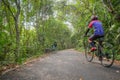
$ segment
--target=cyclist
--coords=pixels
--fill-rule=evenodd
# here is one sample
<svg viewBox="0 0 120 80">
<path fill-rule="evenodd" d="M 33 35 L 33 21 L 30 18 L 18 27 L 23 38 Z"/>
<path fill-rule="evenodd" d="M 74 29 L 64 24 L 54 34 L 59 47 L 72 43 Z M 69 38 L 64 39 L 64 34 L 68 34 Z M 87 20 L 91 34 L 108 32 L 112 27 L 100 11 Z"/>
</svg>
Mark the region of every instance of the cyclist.
<svg viewBox="0 0 120 80">
<path fill-rule="evenodd" d="M 89 42 L 92 47 L 91 48 L 91 52 L 96 50 L 96 45 L 95 47 L 94 40 L 95 40 L 99 38 L 104 37 L 104 30 L 103 29 L 102 22 L 98 20 L 98 16 L 94 15 L 92 15 L 91 18 L 91 20 L 88 26 L 88 28 L 85 34 L 85 36 L 86 36 L 90 29 L 91 28 L 95 29 L 94 30 L 94 33 L 91 37 L 90 35 L 88 42 L 89 40 Z"/>
</svg>

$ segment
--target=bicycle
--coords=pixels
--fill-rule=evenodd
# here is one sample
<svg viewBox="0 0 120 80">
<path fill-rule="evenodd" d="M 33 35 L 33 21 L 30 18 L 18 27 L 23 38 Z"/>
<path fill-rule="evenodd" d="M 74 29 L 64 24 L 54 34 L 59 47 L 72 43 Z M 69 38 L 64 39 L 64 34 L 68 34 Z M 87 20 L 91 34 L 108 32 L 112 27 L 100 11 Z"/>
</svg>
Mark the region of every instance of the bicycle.
<svg viewBox="0 0 120 80">
<path fill-rule="evenodd" d="M 90 62 L 93 60 L 94 56 L 98 57 L 100 62 L 101 62 L 101 66 L 102 65 L 105 67 L 111 67 L 112 66 L 114 62 L 115 56 L 112 50 L 112 46 L 108 43 L 102 40 L 104 38 L 100 38 L 94 41 L 95 45 L 97 49 L 97 50 L 92 52 L 90 51 L 91 47 L 90 43 L 88 41 L 88 37 L 87 35 L 85 39 L 84 37 L 83 45 L 84 43 L 85 54 L 87 61 Z M 101 43 L 102 41 L 102 45 Z"/>
</svg>

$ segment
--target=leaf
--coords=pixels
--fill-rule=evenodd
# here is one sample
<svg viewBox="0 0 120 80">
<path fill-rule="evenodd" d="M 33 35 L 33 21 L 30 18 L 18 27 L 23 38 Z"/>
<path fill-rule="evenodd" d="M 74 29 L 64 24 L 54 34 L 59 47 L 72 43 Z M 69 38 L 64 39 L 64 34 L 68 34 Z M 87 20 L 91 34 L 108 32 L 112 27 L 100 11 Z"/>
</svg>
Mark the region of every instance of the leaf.
<svg viewBox="0 0 120 80">
<path fill-rule="evenodd" d="M 80 78 L 80 80 L 83 80 L 83 78 Z"/>
</svg>

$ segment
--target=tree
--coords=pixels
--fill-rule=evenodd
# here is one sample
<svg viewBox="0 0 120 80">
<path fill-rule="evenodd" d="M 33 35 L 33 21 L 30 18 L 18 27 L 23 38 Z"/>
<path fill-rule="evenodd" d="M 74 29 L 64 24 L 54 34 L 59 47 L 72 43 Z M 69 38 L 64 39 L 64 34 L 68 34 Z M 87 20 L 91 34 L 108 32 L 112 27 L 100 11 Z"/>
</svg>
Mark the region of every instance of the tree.
<svg viewBox="0 0 120 80">
<path fill-rule="evenodd" d="M 11 5 L 9 1 L 6 1 L 2 0 L 2 2 L 3 2 L 5 7 L 7 7 L 10 13 L 13 18 L 15 23 L 14 22 L 16 33 L 16 47 L 15 51 L 16 59 L 17 60 L 19 53 L 19 48 L 20 38 L 19 25 L 18 26 L 20 12 L 20 0 L 15 0 L 16 10 L 15 11 L 17 12 L 13 12 L 10 6 Z"/>
</svg>

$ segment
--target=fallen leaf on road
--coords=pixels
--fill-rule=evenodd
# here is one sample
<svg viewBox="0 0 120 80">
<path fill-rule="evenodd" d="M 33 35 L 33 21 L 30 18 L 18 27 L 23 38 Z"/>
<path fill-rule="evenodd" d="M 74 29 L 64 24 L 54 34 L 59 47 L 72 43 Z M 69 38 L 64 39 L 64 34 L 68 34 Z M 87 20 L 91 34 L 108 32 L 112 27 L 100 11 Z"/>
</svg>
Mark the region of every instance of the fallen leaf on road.
<svg viewBox="0 0 120 80">
<path fill-rule="evenodd" d="M 80 80 L 83 80 L 81 77 Z"/>
<path fill-rule="evenodd" d="M 120 71 L 118 70 L 115 72 L 119 73 Z"/>
<path fill-rule="evenodd" d="M 85 64 L 85 62 L 81 63 L 84 64 Z"/>
</svg>

